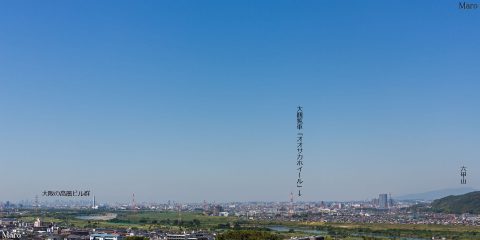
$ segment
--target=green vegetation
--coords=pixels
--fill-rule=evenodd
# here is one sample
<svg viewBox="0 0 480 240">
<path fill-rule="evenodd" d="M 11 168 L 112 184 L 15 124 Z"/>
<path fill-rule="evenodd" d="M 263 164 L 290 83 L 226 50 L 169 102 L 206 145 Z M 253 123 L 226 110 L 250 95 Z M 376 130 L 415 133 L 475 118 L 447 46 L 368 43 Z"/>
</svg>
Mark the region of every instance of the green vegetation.
<svg viewBox="0 0 480 240">
<path fill-rule="evenodd" d="M 331 236 L 334 236 L 341 239 L 348 239 L 354 236 L 363 236 L 359 239 L 363 238 L 367 239 L 371 236 L 371 239 L 402 238 L 426 238 L 430 239 L 434 236 L 439 237 L 445 237 L 448 239 L 480 239 L 480 228 L 473 226 L 441 225 L 390 224 L 346 223 L 321 223 L 312 222 L 308 223 L 297 223 L 297 227 L 307 227 L 326 232 Z"/>
<path fill-rule="evenodd" d="M 215 228 L 222 224 L 235 222 L 237 218 L 235 217 L 228 217 L 206 216 L 199 212 L 191 212 L 178 214 L 177 212 L 164 211 L 160 212 L 156 211 L 144 211 L 136 212 L 124 211 L 122 212 L 115 212 L 118 214 L 116 219 L 109 220 L 108 223 L 123 224 L 145 225 L 168 226 L 175 226 L 187 228 Z"/>
<path fill-rule="evenodd" d="M 130 237 L 126 237 L 125 240 L 149 240 L 149 239 L 148 237 L 134 236 L 128 236 Z"/>
<path fill-rule="evenodd" d="M 43 222 L 52 222 L 59 223 L 63 226 L 89 228 L 119 228 L 155 229 L 162 229 L 175 231 L 185 229 L 213 229 L 232 228 L 238 224 L 238 218 L 234 217 L 228 217 L 208 216 L 204 215 L 200 212 L 191 212 L 178 214 L 177 212 L 167 211 L 139 211 L 135 212 L 131 211 L 108 211 L 108 212 L 85 210 L 57 210 L 53 211 L 44 211 L 22 216 L 16 216 L 25 221 L 32 222 L 39 216 Z M 94 215 L 101 215 L 106 213 L 113 213 L 117 214 L 117 218 L 110 220 L 86 220 L 78 219 L 77 216 Z"/>
<path fill-rule="evenodd" d="M 471 192 L 466 194 L 455 196 L 448 196 L 441 199 L 436 200 L 432 202 L 432 210 L 437 212 L 452 213 L 460 214 L 465 213 L 480 214 L 480 190 L 475 192 Z"/>
<path fill-rule="evenodd" d="M 84 220 L 75 218 L 82 215 L 100 215 L 113 212 L 91 211 L 56 210 L 35 214 L 15 216 L 25 221 L 31 222 L 40 216 L 43 222 L 55 222 L 63 226 L 68 226 L 98 228 L 125 228 L 150 230 L 159 229 L 167 231 L 180 231 L 190 229 L 214 230 L 225 239 L 235 238 L 243 236 L 245 240 L 254 239 L 260 236 L 266 239 L 281 237 L 285 239 L 295 236 L 302 236 L 313 235 L 301 230 L 318 230 L 332 237 L 327 239 L 358 240 L 365 239 L 383 239 L 388 238 L 393 239 L 401 237 L 405 238 L 413 237 L 430 239 L 434 236 L 446 237 L 448 239 L 480 239 L 480 227 L 454 225 L 388 224 L 348 223 L 297 222 L 287 221 L 278 222 L 274 221 L 252 221 L 242 220 L 236 217 L 225 217 L 207 216 L 199 212 L 180 213 L 165 211 L 113 211 L 118 217 L 111 220 Z M 286 226 L 288 231 L 282 232 L 269 231 L 268 226 Z"/>
<path fill-rule="evenodd" d="M 284 238 L 280 235 L 269 232 L 264 231 L 246 230 L 235 230 L 231 231 L 228 231 L 219 235 L 217 238 L 219 240 L 280 240 Z"/>
</svg>

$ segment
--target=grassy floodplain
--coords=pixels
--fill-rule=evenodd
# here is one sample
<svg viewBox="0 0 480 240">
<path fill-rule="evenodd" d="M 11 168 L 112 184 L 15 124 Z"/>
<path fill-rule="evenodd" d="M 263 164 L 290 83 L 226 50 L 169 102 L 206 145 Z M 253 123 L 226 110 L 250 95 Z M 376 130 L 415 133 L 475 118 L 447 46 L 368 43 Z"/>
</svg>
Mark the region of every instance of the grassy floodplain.
<svg viewBox="0 0 480 240">
<path fill-rule="evenodd" d="M 207 229 L 221 231 L 240 229 L 257 229 L 266 230 L 268 226 L 283 226 L 298 230 L 294 232 L 285 232 L 281 234 L 284 236 L 292 236 L 307 235 L 297 229 L 312 229 L 326 232 L 330 235 L 335 236 L 339 239 L 358 239 L 354 236 L 372 236 L 372 239 L 383 239 L 380 237 L 409 237 L 426 238 L 431 239 L 432 236 L 438 236 L 447 237 L 447 239 L 480 239 L 480 227 L 473 226 L 451 225 L 380 224 L 360 223 L 333 223 L 311 222 L 289 221 L 248 221 L 240 219 L 236 217 L 226 217 L 208 216 L 204 215 L 200 212 L 183 212 L 181 213 L 169 211 L 96 211 L 86 210 L 82 211 L 68 210 L 54 210 L 50 211 L 28 214 L 18 217 L 25 221 L 33 221 L 40 216 L 43 222 L 55 222 L 63 225 L 86 228 L 122 228 L 155 229 L 159 228 L 174 231 L 189 229 Z M 88 220 L 78 219 L 77 216 L 94 215 L 101 215 L 107 213 L 113 213 L 117 214 L 117 218 L 110 220 L 103 221 L 99 220 Z"/>
<path fill-rule="evenodd" d="M 390 224 L 386 223 L 382 224 L 378 223 L 334 223 L 312 222 L 270 222 L 272 223 L 293 228 L 301 228 L 314 229 L 327 232 L 331 235 L 347 236 L 358 235 L 384 236 L 390 238 L 394 237 L 413 238 L 423 238 L 430 239 L 434 236 L 438 236 L 447 237 L 447 239 L 480 239 L 480 227 L 475 226 L 453 225 L 439 225 L 417 224 Z"/>
</svg>

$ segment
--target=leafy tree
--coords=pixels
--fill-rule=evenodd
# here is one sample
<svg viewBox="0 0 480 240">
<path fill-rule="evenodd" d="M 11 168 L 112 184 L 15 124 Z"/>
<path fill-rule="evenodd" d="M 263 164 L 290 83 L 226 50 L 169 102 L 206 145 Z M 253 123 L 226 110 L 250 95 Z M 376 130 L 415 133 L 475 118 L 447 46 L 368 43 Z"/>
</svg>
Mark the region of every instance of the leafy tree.
<svg viewBox="0 0 480 240">
<path fill-rule="evenodd" d="M 247 230 L 236 230 L 234 231 L 229 231 L 225 233 L 219 235 L 217 239 L 220 240 L 279 240 L 283 239 L 280 236 L 272 234 L 273 233 L 263 231 Z"/>
<path fill-rule="evenodd" d="M 193 219 L 192 221 L 192 225 L 196 227 L 199 227 L 201 223 L 200 220 L 196 219 Z"/>
<path fill-rule="evenodd" d="M 124 239 L 126 240 L 148 240 L 151 238 L 139 236 L 129 236 Z"/>
</svg>

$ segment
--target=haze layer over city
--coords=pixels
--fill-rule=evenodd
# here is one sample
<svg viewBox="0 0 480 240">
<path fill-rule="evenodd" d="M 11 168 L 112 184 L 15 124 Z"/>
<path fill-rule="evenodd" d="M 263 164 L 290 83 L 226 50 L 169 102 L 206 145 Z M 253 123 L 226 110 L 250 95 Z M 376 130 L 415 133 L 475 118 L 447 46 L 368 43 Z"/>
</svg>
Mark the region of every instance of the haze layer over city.
<svg viewBox="0 0 480 240">
<path fill-rule="evenodd" d="M 303 107 L 303 196 L 298 201 L 328 201 L 367 200 L 388 192 L 396 196 L 460 186 L 460 166 L 468 166 L 468 187 L 476 188 L 480 184 L 479 171 L 480 116 L 478 108 L 480 34 L 478 30 L 478 11 L 459 10 L 458 2 L 448 1 L 428 2 L 398 1 L 394 2 L 366 1 L 350 2 L 347 6 L 331 1 L 277 1 L 273 4 L 256 1 L 58 1 L 49 4 L 39 1 L 10 1 L 0 3 L 0 123 L 1 201 L 32 200 L 46 190 L 90 190 L 102 202 L 130 202 L 134 193 L 138 202 L 178 202 L 289 201 L 290 192 L 297 192 L 296 139 L 296 112 L 299 105 Z"/>
</svg>

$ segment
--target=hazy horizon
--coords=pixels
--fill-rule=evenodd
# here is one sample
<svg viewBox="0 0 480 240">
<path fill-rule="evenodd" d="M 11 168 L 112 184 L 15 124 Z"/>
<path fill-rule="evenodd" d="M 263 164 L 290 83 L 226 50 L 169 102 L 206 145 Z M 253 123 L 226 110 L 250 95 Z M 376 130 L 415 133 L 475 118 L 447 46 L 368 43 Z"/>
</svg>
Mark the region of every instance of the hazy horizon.
<svg viewBox="0 0 480 240">
<path fill-rule="evenodd" d="M 0 200 L 32 199 L 46 190 L 92 190 L 101 200 L 128 202 L 134 192 L 138 201 L 221 202 L 258 200 L 287 200 L 291 191 L 296 192 L 296 106 L 304 106 L 304 157 L 302 201 L 370 199 L 383 192 L 398 195 L 460 187 L 460 166 L 465 165 L 468 169 L 466 188 L 479 186 L 480 107 L 480 87 L 478 11 L 459 10 L 456 1 L 344 1 L 340 2 L 312 1 L 53 1 L 5 1 L 0 3 L 0 150 L 1 175 Z"/>
<path fill-rule="evenodd" d="M 470 187 L 463 187 L 458 188 L 438 189 L 430 191 L 414 193 L 410 193 L 403 195 L 397 195 L 384 192 L 379 194 L 389 194 L 394 201 L 419 200 L 424 200 L 429 201 L 445 197 L 451 195 L 461 195 L 469 192 L 480 191 Z M 257 200 L 253 199 L 241 201 L 236 200 L 224 201 L 217 201 L 213 199 L 209 200 L 195 201 L 178 201 L 174 199 L 162 200 L 161 201 L 153 199 L 146 200 L 142 200 L 142 196 L 136 195 L 135 202 L 139 204 L 166 204 L 170 202 L 172 204 L 204 204 L 205 202 L 209 204 L 243 203 L 254 202 L 290 202 L 290 198 L 286 199 Z M 132 195 L 130 195 L 130 199 L 126 199 L 125 201 L 111 200 L 102 200 L 96 193 L 92 193 L 92 195 L 88 197 L 67 198 L 65 197 L 42 197 L 41 195 L 37 195 L 40 204 L 48 203 L 51 204 L 59 201 L 62 202 L 84 202 L 89 206 L 93 200 L 95 196 L 97 204 L 110 204 L 108 205 L 122 204 L 131 205 L 132 201 Z M 341 200 L 335 199 L 320 199 L 305 201 L 300 197 L 294 195 L 294 202 L 352 202 L 371 201 L 374 199 L 378 199 L 378 195 L 362 199 L 345 199 Z M 27 202 L 34 204 L 35 200 L 35 196 L 33 199 L 20 199 L 16 201 L 11 201 L 8 199 L 0 199 L 0 203 L 8 201 L 12 203 L 18 203 Z M 440 197 L 432 199 L 426 198 L 412 198 L 411 196 L 430 194 L 431 196 L 433 192 L 434 195 L 441 195 Z"/>
</svg>

